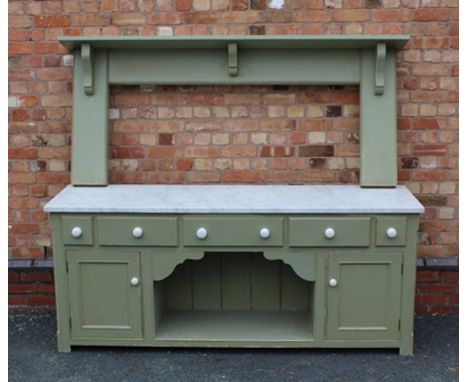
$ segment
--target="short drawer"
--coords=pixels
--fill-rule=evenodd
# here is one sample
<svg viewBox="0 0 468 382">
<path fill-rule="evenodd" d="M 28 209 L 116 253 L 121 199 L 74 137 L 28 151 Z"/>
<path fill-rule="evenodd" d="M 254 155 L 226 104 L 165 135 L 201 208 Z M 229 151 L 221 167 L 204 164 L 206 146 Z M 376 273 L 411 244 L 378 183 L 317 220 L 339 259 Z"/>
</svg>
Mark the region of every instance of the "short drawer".
<svg viewBox="0 0 468 382">
<path fill-rule="evenodd" d="M 295 217 L 289 219 L 289 245 L 293 247 L 364 247 L 369 246 L 370 240 L 370 217 L 353 217 L 321 218 Z"/>
<path fill-rule="evenodd" d="M 230 246 L 234 247 L 253 246 L 283 246 L 283 217 L 240 217 L 187 217 L 183 219 L 183 233 L 185 246 L 216 246 L 223 247 Z"/>
<path fill-rule="evenodd" d="M 117 245 L 128 246 L 177 246 L 178 242 L 177 217 L 119 217 L 115 216 L 111 217 L 98 217 L 97 221 L 98 229 L 98 236 L 99 244 L 103 246 Z"/>
<path fill-rule="evenodd" d="M 376 240 L 376 246 L 406 246 L 406 217 L 377 217 Z"/>
<path fill-rule="evenodd" d="M 93 245 L 93 226 L 92 217 L 88 216 L 62 216 L 62 236 L 64 245 Z"/>
</svg>

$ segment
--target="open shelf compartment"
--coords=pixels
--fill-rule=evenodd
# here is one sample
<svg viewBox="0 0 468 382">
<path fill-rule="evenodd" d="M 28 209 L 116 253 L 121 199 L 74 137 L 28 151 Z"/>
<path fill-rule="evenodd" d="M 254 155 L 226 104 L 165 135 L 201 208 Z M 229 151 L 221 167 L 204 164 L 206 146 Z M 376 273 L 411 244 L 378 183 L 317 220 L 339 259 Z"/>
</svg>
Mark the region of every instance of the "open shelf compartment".
<svg viewBox="0 0 468 382">
<path fill-rule="evenodd" d="M 200 343 L 207 342 L 252 343 L 250 344 L 281 341 L 313 341 L 312 319 L 314 283 L 305 281 L 295 274 L 291 267 L 278 260 L 266 260 L 261 253 L 208 253 L 200 260 L 188 260 L 177 266 L 172 274 L 164 280 L 154 283 L 154 301 L 156 322 L 155 339 L 162 341 L 174 341 Z"/>
</svg>

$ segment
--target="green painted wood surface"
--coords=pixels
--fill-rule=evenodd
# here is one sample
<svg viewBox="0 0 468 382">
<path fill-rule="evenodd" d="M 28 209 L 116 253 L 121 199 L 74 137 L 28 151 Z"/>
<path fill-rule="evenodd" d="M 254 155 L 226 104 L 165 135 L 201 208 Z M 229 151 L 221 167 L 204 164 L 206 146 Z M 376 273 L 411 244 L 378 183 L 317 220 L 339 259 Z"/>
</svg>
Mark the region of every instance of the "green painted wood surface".
<svg viewBox="0 0 468 382">
<path fill-rule="evenodd" d="M 304 280 L 309 281 L 314 281 L 316 274 L 316 256 L 315 252 L 311 251 L 289 251 L 264 251 L 264 255 L 266 259 L 271 260 L 280 260 L 292 267 L 292 268 L 297 275 Z"/>
<path fill-rule="evenodd" d="M 289 241 L 291 247 L 339 247 L 343 246 L 348 247 L 358 246 L 367 247 L 370 242 L 370 218 L 366 217 L 325 217 L 321 218 L 309 217 L 295 217 L 289 219 Z M 332 228 L 335 232 L 335 237 L 330 239 L 325 236 L 325 229 Z"/>
<path fill-rule="evenodd" d="M 135 286 L 131 285 L 130 280 L 135 277 L 140 279 L 140 256 L 138 252 L 105 251 L 100 250 L 83 252 L 73 251 L 67 251 L 67 257 L 69 272 L 68 280 L 70 292 L 71 334 L 72 338 L 142 338 L 141 288 L 140 284 Z"/>
<path fill-rule="evenodd" d="M 396 107 L 396 69 L 395 65 L 396 55 L 394 49 L 387 49 L 385 65 L 385 87 L 382 95 L 375 95 L 375 66 L 376 54 L 375 49 L 364 49 L 362 53 L 360 92 L 360 183 L 362 187 L 395 187 L 397 183 L 397 146 L 396 123 L 397 112 Z"/>
<path fill-rule="evenodd" d="M 193 310 L 221 310 L 223 301 L 222 290 L 220 286 L 222 278 L 221 256 L 217 255 L 205 254 L 204 258 L 198 261 L 193 261 L 187 266 L 191 266 L 192 283 L 191 287 L 193 299 Z"/>
<path fill-rule="evenodd" d="M 251 36 L 241 35 L 219 36 L 213 36 L 88 36 L 62 36 L 57 39 L 70 51 L 84 43 L 90 43 L 94 48 L 117 49 L 146 49 L 150 50 L 159 49 L 224 49 L 229 42 L 237 42 L 239 48 L 262 49 L 318 49 L 322 48 L 337 49 L 357 49 L 374 47 L 378 42 L 384 42 L 389 46 L 401 49 L 409 40 L 410 36 L 406 35 L 319 35 L 309 36 L 305 35 L 297 36 L 274 35 L 264 36 Z"/>
<path fill-rule="evenodd" d="M 266 247 L 283 245 L 283 218 L 266 216 L 264 217 L 251 216 L 247 218 L 244 216 L 220 217 L 208 216 L 193 217 L 183 217 L 183 244 L 187 246 L 201 246 L 205 247 L 218 246 L 224 247 L 229 246 L 261 246 Z M 207 230 L 208 235 L 205 239 L 201 240 L 196 236 L 196 231 L 202 227 Z M 259 236 L 259 233 L 262 228 L 268 228 L 271 234 L 269 238 L 264 239 Z"/>
<path fill-rule="evenodd" d="M 89 216 L 62 216 L 62 240 L 65 245 L 91 245 L 94 243 L 93 236 L 94 236 L 92 218 Z M 80 237 L 76 237 L 72 236 L 71 232 L 74 227 L 77 227 L 81 229 L 82 233 Z"/>
<path fill-rule="evenodd" d="M 112 216 L 110 217 L 98 217 L 97 222 L 99 244 L 105 246 L 178 246 L 177 218 L 173 217 L 144 217 Z M 138 227 L 144 231 L 141 237 L 133 237 L 133 230 Z"/>
<path fill-rule="evenodd" d="M 139 84 L 239 84 L 321 84 L 325 85 L 336 84 L 358 84 L 360 80 L 360 53 L 358 49 L 336 50 L 294 50 L 290 49 L 286 52 L 277 49 L 263 50 L 254 49 L 238 50 L 238 72 L 236 76 L 229 75 L 227 47 L 222 50 L 175 50 L 160 50 L 156 51 L 138 50 L 118 50 L 109 52 L 109 83 L 122 85 Z"/>
<path fill-rule="evenodd" d="M 123 248 L 119 246 L 100 247 L 97 220 L 102 217 L 139 219 L 140 215 L 124 215 L 52 214 L 59 351 L 69 351 L 71 345 L 254 347 L 396 347 L 405 355 L 412 354 L 415 274 L 418 215 L 401 215 L 335 216 L 330 219 L 357 221 L 352 227 L 359 226 L 362 219 L 369 222 L 367 244 L 361 249 L 338 245 L 335 249 L 314 243 L 306 247 L 291 247 L 290 242 L 294 240 L 292 220 L 302 218 L 330 222 L 329 216 L 268 216 L 281 219 L 280 231 L 285 234 L 279 247 L 230 245 L 187 247 L 180 240 L 177 247 L 138 246 Z M 62 242 L 72 224 L 82 221 L 91 227 L 93 242 L 88 246 Z M 404 245 L 386 244 L 379 235 L 389 224 L 395 226 Z M 266 217 L 250 215 L 224 216 L 220 219 L 243 218 L 246 222 Z M 136 288 L 130 286 L 129 275 L 140 274 L 140 284 Z M 329 278 L 337 273 L 339 281 L 337 288 L 328 287 Z M 304 281 L 299 275 L 307 268 L 312 281 Z M 145 218 L 175 218 L 182 222 L 184 217 L 152 215 Z M 184 236 L 182 224 L 173 228 Z M 138 290 L 136 298 L 130 298 L 125 288 L 131 293 Z M 295 263 L 294 269 L 283 262 Z M 129 317 L 134 317 L 132 324 L 128 324 Z"/>
<path fill-rule="evenodd" d="M 163 317 L 156 334 L 156 340 L 169 341 L 209 341 L 216 344 L 226 341 L 249 341 L 257 343 L 279 341 L 297 341 L 312 340 L 312 333 L 309 326 L 308 313 L 303 311 L 283 311 L 274 313 L 258 311 L 232 311 L 228 312 L 212 311 L 169 311 Z"/>
<path fill-rule="evenodd" d="M 406 246 L 406 233 L 407 229 L 406 225 L 407 217 L 381 217 L 376 218 L 376 246 Z M 389 238 L 386 233 L 388 228 L 395 228 L 397 231 L 397 237 L 393 238 Z"/>
<path fill-rule="evenodd" d="M 328 283 L 333 278 L 338 282 L 336 287 L 328 286 L 327 295 L 327 339 L 366 340 L 384 340 L 400 338 L 399 327 L 401 296 L 401 269 L 402 257 L 401 253 L 371 253 L 337 252 L 329 255 Z"/>
<path fill-rule="evenodd" d="M 77 185 L 107 185 L 108 134 L 107 129 L 108 90 L 109 84 L 324 84 L 360 84 L 361 106 L 360 118 L 361 124 L 361 186 L 366 187 L 394 187 L 397 181 L 396 152 L 396 100 L 395 77 L 395 49 L 401 48 L 408 40 L 409 36 L 197 36 L 153 37 L 118 36 L 63 37 L 59 39 L 68 49 L 75 50 L 75 63 L 73 88 L 72 184 Z M 228 46 L 237 46 L 236 68 L 229 61 Z M 376 63 L 377 51 L 386 53 Z M 83 54 L 78 50 L 83 47 Z"/>
<path fill-rule="evenodd" d="M 279 261 L 269 261 L 261 253 L 239 252 L 208 253 L 201 260 L 188 260 L 177 266 L 174 270 L 163 282 L 162 292 L 164 296 L 165 304 L 169 310 L 234 310 L 238 309 L 275 311 L 282 310 L 309 310 L 309 295 L 310 283 L 303 280 L 288 266 Z"/>
<path fill-rule="evenodd" d="M 72 155 L 71 163 L 72 179 L 72 185 L 83 185 L 102 186 L 107 185 L 108 179 L 107 169 L 108 153 L 108 62 L 106 50 L 99 50 L 94 53 L 94 83 L 93 95 L 86 95 L 83 83 L 83 66 L 80 53 L 75 51 L 74 62 L 73 82 Z"/>
<path fill-rule="evenodd" d="M 402 290 L 401 313 L 401 340 L 400 355 L 413 355 L 413 347 L 414 335 L 413 331 L 414 319 L 415 291 L 416 287 L 416 259 L 418 239 L 417 232 L 419 224 L 419 215 L 408 216 L 406 237 L 407 239 L 403 260 Z"/>
<path fill-rule="evenodd" d="M 69 300 L 67 261 L 64 250 L 63 235 L 62 231 L 63 227 L 62 223 L 63 221 L 62 216 L 53 214 L 50 217 L 52 228 L 52 239 L 54 254 L 53 258 L 54 266 L 54 277 L 56 306 L 57 328 L 57 346 L 59 352 L 70 352 L 70 340 L 71 338 L 70 333 Z"/>
</svg>

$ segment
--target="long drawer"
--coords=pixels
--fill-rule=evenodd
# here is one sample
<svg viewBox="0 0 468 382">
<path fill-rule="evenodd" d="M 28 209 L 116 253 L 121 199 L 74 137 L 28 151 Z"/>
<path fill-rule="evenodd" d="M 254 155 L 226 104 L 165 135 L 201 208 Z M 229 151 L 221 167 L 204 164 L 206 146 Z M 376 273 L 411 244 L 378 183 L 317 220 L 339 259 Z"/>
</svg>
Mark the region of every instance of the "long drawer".
<svg viewBox="0 0 468 382">
<path fill-rule="evenodd" d="M 283 245 L 283 217 L 252 217 L 234 216 L 232 217 L 187 217 L 183 218 L 183 242 L 185 246 L 221 246 L 219 247 L 232 246 L 238 247 L 247 246 L 259 246 L 266 247 Z"/>
<path fill-rule="evenodd" d="M 178 240 L 177 217 L 125 217 L 111 216 L 109 217 L 98 217 L 97 220 L 99 245 L 108 246 L 116 245 L 129 246 L 178 246 Z"/>
<path fill-rule="evenodd" d="M 291 247 L 338 247 L 342 246 L 351 247 L 365 247 L 369 245 L 370 241 L 370 223 L 371 221 L 369 217 L 338 217 L 334 218 L 326 217 L 294 217 L 289 219 L 289 243 Z"/>
</svg>

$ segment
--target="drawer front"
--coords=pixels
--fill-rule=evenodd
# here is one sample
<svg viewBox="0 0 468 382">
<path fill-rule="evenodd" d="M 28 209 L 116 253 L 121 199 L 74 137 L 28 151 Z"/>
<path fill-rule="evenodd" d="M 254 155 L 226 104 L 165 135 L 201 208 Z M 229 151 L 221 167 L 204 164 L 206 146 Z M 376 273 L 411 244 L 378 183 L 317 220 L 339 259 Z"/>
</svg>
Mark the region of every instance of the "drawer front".
<svg viewBox="0 0 468 382">
<path fill-rule="evenodd" d="M 234 247 L 251 246 L 283 246 L 283 217 L 240 217 L 187 217 L 183 219 L 183 225 L 184 245 L 189 246 L 216 246 L 223 247 L 230 246 Z"/>
<path fill-rule="evenodd" d="M 88 216 L 64 216 L 62 219 L 62 229 L 63 245 L 93 245 L 93 228 L 92 217 Z"/>
<path fill-rule="evenodd" d="M 104 246 L 109 245 L 138 246 L 177 246 L 178 242 L 177 222 L 177 218 L 173 217 L 98 217 L 97 221 L 98 227 L 98 236 L 99 244 Z"/>
<path fill-rule="evenodd" d="M 377 217 L 376 240 L 376 246 L 406 246 L 406 217 Z"/>
<path fill-rule="evenodd" d="M 319 218 L 298 217 L 289 219 L 289 238 L 291 247 L 361 247 L 369 246 L 370 238 L 370 218 L 366 217 L 360 218 L 361 217 Z"/>
</svg>

